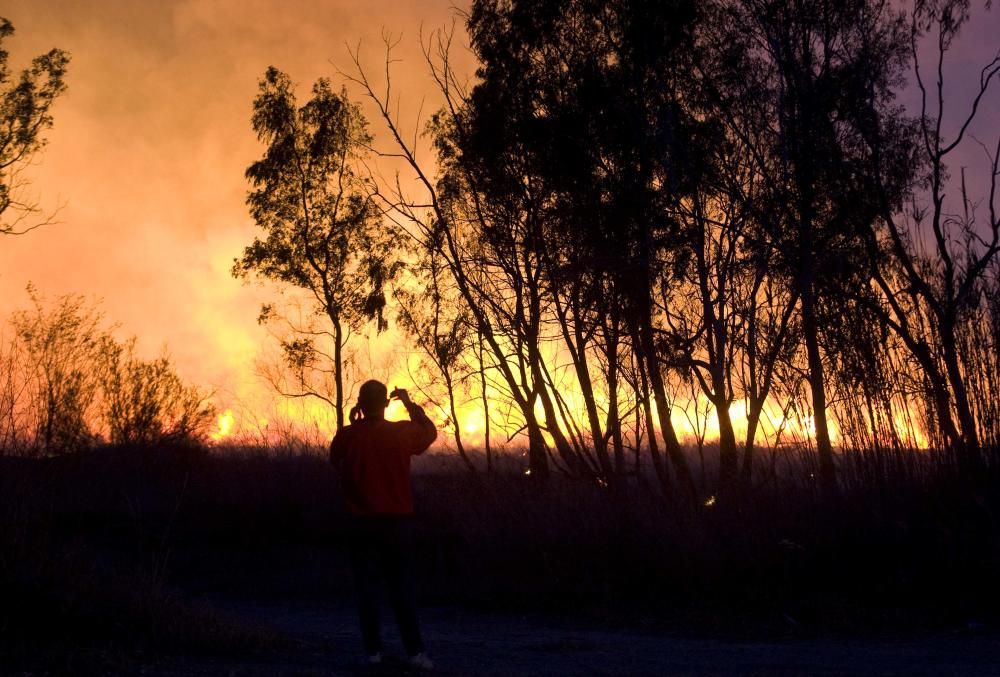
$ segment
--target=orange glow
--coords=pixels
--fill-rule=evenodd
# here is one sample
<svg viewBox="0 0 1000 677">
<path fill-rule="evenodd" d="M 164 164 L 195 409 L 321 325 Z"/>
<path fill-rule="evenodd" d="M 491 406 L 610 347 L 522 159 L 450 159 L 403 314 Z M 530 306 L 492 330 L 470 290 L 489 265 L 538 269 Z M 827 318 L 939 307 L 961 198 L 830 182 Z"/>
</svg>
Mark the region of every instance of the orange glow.
<svg viewBox="0 0 1000 677">
<path fill-rule="evenodd" d="M 214 388 L 219 415 L 209 439 L 275 441 L 289 434 L 290 426 L 315 441 L 329 439 L 337 426 L 330 406 L 317 400 L 277 398 L 258 375 L 257 363 L 274 348 L 274 340 L 256 322 L 261 303 L 274 300 L 274 288 L 236 281 L 229 275 L 233 260 L 257 233 L 246 207 L 245 167 L 261 154 L 248 121 L 258 79 L 270 63 L 289 73 L 304 92 L 317 77 L 335 77 L 334 64 L 348 63 L 342 44 L 361 44 L 361 58 L 376 72 L 382 59 L 381 28 L 404 32 L 395 57 L 394 98 L 401 102 L 400 119 L 414 121 L 422 100 L 425 114 L 440 104 L 419 48 L 417 26 L 429 31 L 452 22 L 454 0 L 390 0 L 270 3 L 260 0 L 78 3 L 72 0 L 8 0 L 2 13 L 18 28 L 11 52 L 14 64 L 57 45 L 72 53 L 68 94 L 56 104 L 48 148 L 30 177 L 44 207 L 64 204 L 56 223 L 22 238 L 4 238 L 0 258 L 0 317 L 26 304 L 25 284 L 32 280 L 49 297 L 72 291 L 103 300 L 102 309 L 128 333 L 140 336 L 139 349 L 151 358 L 167 345 L 183 379 Z M 358 340 L 359 352 L 378 356 L 360 364 L 390 385 L 408 388 L 441 428 L 451 415 L 441 390 L 429 386 L 426 397 L 415 386 L 418 357 L 394 329 L 384 336 Z M 707 405 L 702 396 L 677 400 L 670 417 L 682 441 L 692 443 L 700 428 L 709 444 L 719 439 L 717 418 Z M 804 441 L 815 434 L 812 417 L 783 413 L 780 402 L 766 405 L 756 438 L 762 442 Z M 472 448 L 483 444 L 486 420 L 475 386 L 458 399 L 458 419 L 464 442 Z M 571 416 L 585 428 L 584 402 L 571 377 L 554 375 Z M 491 390 L 491 441 L 499 446 L 520 424 L 501 420 L 507 410 Z M 898 408 L 892 420 L 922 448 L 930 444 L 914 413 Z M 746 405 L 739 400 L 729 408 L 738 442 L 746 433 Z M 450 65 L 459 72 L 473 73 L 472 55 L 457 47 Z M 371 107 L 365 107 L 374 134 L 383 136 Z M 403 407 L 394 402 L 387 411 L 388 418 L 404 417 Z M 833 443 L 842 440 L 835 421 L 830 422 Z M 598 407 L 606 406 L 607 397 L 598 394 Z M 449 444 L 450 429 L 440 439 Z"/>
<path fill-rule="evenodd" d="M 395 91 L 400 95 L 403 116 L 414 116 L 426 94 L 425 114 L 437 105 L 419 44 L 418 26 L 431 30 L 452 23 L 452 0 L 373 0 L 361 6 L 349 0 L 269 2 L 250 0 L 79 3 L 71 0 L 9 0 L 0 12 L 14 24 L 17 33 L 9 43 L 12 65 L 24 67 L 33 56 L 57 46 L 72 53 L 67 93 L 55 103 L 47 148 L 27 174 L 43 208 L 51 211 L 61 206 L 56 223 L 22 237 L 4 239 L 0 254 L 0 318 L 28 304 L 25 286 L 30 280 L 49 299 L 71 292 L 102 300 L 102 311 L 128 335 L 138 335 L 140 357 L 153 358 L 166 346 L 183 379 L 215 390 L 217 409 L 234 411 L 233 434 L 259 429 L 259 416 L 271 417 L 271 430 L 285 407 L 275 407 L 272 390 L 257 377 L 256 363 L 274 344 L 256 320 L 262 303 L 274 300 L 274 289 L 240 282 L 230 276 L 231 264 L 257 232 L 247 209 L 244 170 L 261 153 L 248 120 L 258 80 L 270 63 L 290 73 L 304 94 L 317 77 L 337 77 L 334 64 L 347 65 L 345 45 L 361 43 L 361 56 L 374 66 L 382 59 L 381 28 L 404 33 L 397 54 Z M 457 49 L 453 66 L 472 72 L 472 57 Z M 327 418 L 312 410 L 297 418 Z"/>
</svg>

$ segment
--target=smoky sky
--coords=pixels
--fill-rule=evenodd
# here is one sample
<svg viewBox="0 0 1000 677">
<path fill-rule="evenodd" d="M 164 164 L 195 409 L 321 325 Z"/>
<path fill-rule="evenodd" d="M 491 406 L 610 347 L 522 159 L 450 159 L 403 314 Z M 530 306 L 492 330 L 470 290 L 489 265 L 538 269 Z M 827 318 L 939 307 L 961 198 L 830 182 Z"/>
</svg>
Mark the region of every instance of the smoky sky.
<svg viewBox="0 0 1000 677">
<path fill-rule="evenodd" d="M 61 205 L 57 223 L 25 236 L 0 240 L 0 315 L 27 304 L 24 287 L 30 280 L 47 297 L 73 292 L 101 300 L 108 319 L 120 323 L 123 335 L 138 334 L 142 350 L 152 355 L 166 345 L 186 379 L 240 394 L 261 387 L 253 377 L 253 361 L 268 339 L 256 322 L 260 303 L 270 297 L 267 290 L 231 279 L 230 265 L 256 233 L 246 208 L 244 170 L 261 152 L 248 120 L 259 77 L 270 64 L 288 72 L 299 85 L 302 99 L 317 76 L 336 78 L 336 66 L 350 67 L 346 45 L 361 45 L 362 58 L 381 77 L 383 29 L 400 36 L 393 76 L 403 119 L 413 125 L 421 103 L 426 116 L 438 101 L 419 48 L 419 35 L 450 24 L 456 15 L 452 0 L 329 0 L 325 1 L 203 0 L 148 1 L 8 0 L 0 13 L 12 21 L 17 32 L 9 42 L 13 67 L 25 66 L 31 56 L 57 46 L 72 53 L 68 91 L 55 107 L 48 148 L 32 172 L 34 191 L 49 210 Z M 945 131 L 952 130 L 978 81 L 979 70 L 1000 48 L 1000 11 L 977 12 L 945 70 L 954 79 L 947 92 Z M 983 143 L 995 143 L 1000 127 L 1000 98 L 995 93 L 983 103 L 982 120 L 971 130 Z M 981 199 L 986 195 L 983 151 L 974 145 L 960 156 L 959 164 L 969 166 L 970 190 Z M 455 67 L 471 75 L 475 64 L 459 36 Z M 912 82 L 900 99 L 911 108 L 918 102 Z M 383 129 L 372 119 L 372 132 L 384 138 Z"/>
<path fill-rule="evenodd" d="M 256 323 L 260 303 L 268 298 L 267 290 L 233 280 L 229 272 L 234 259 L 257 231 L 246 210 L 244 170 L 261 152 L 248 121 L 258 80 L 270 64 L 290 73 L 304 100 L 313 81 L 351 66 L 347 46 L 360 46 L 364 61 L 381 77 L 384 58 L 383 29 L 399 37 L 393 83 L 402 104 L 401 116 L 414 119 L 422 100 L 427 111 L 434 105 L 433 90 L 419 47 L 421 34 L 451 24 L 455 15 L 451 0 L 409 2 L 366 0 L 267 2 L 255 0 L 104 1 L 16 0 L 0 10 L 14 25 L 17 33 L 8 41 L 13 67 L 24 67 L 32 56 L 57 46 L 72 53 L 68 91 L 56 105 L 47 149 L 32 172 L 33 191 L 48 210 L 61 205 L 56 224 L 0 243 L 0 314 L 28 304 L 24 288 L 30 280 L 48 298 L 75 292 L 100 300 L 109 320 L 120 323 L 123 335 L 138 334 L 142 351 L 154 355 L 166 345 L 186 379 L 244 393 L 252 380 L 254 355 L 269 341 Z M 472 68 L 469 54 L 459 48 L 456 62 Z"/>
</svg>

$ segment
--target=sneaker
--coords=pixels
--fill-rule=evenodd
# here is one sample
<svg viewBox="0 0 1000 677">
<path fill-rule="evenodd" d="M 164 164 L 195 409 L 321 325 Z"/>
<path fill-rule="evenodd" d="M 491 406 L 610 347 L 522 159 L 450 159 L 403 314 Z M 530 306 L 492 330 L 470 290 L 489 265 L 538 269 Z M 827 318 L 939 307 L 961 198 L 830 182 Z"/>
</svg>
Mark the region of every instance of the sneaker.
<svg viewBox="0 0 1000 677">
<path fill-rule="evenodd" d="M 381 665 L 383 661 L 382 655 L 380 652 L 375 654 L 368 656 L 368 664 L 371 666 L 376 666 Z"/>
<path fill-rule="evenodd" d="M 408 662 L 411 667 L 423 670 L 433 670 L 435 666 L 426 653 L 422 652 L 408 658 Z"/>
</svg>

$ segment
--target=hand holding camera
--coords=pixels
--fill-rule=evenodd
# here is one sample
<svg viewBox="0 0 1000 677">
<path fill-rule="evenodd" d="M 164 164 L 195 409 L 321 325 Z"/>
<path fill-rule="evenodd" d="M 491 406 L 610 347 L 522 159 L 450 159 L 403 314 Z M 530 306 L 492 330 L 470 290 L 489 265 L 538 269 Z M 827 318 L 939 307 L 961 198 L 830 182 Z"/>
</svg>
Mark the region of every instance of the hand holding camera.
<svg viewBox="0 0 1000 677">
<path fill-rule="evenodd" d="M 405 389 L 398 388 L 394 388 L 390 394 L 390 398 L 399 400 L 402 404 L 407 405 L 411 403 L 408 393 Z"/>
</svg>

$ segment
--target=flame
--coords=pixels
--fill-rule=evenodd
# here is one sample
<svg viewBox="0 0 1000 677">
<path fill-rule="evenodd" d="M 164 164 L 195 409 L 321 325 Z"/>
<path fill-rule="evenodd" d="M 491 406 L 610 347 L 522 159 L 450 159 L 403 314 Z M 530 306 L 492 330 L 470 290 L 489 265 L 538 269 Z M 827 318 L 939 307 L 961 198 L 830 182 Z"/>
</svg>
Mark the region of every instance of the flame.
<svg viewBox="0 0 1000 677">
<path fill-rule="evenodd" d="M 233 435 L 235 431 L 235 415 L 231 409 L 227 409 L 217 417 L 217 430 L 209 435 L 210 439 L 215 442 L 218 442 Z"/>
<path fill-rule="evenodd" d="M 228 408 L 217 418 L 217 430 L 209 436 L 214 442 L 242 437 L 267 444 L 295 435 L 321 445 L 336 432 L 336 418 L 332 407 L 319 399 L 289 399 L 279 398 L 257 407 L 248 405 L 238 409 L 239 414 Z M 760 414 L 755 439 L 759 445 L 808 444 L 816 435 L 815 420 L 807 404 L 789 405 L 774 397 L 768 400 Z M 446 395 L 437 384 L 413 383 L 413 365 L 406 364 L 392 371 L 384 381 L 392 387 L 405 388 L 435 422 L 439 431 L 438 446 L 444 449 L 454 448 L 454 425 Z M 720 436 L 717 411 L 701 392 L 686 397 L 678 396 L 672 403 L 671 420 L 682 443 L 693 446 L 701 438 L 706 444 L 717 444 Z M 456 393 L 457 423 L 465 448 L 474 449 L 484 445 L 487 413 L 475 383 Z M 508 437 L 523 428 L 515 409 L 511 421 L 503 415 L 511 410 L 502 393 L 490 386 L 487 395 L 493 446 L 504 447 Z M 893 404 L 892 423 L 904 439 L 917 448 L 928 448 L 931 443 L 921 423 L 922 417 L 912 404 L 901 398 Z M 572 379 L 562 379 L 557 384 L 562 404 L 571 417 L 583 443 L 587 441 L 585 401 Z M 729 416 L 739 446 L 746 438 L 748 423 L 747 403 L 740 398 L 729 406 Z M 836 446 L 849 442 L 838 426 L 834 410 L 828 410 L 828 425 L 831 441 Z M 386 411 L 388 420 L 407 419 L 407 413 L 398 401 L 392 401 Z M 596 403 L 603 418 L 608 402 L 607 393 L 595 393 Z M 545 419 L 541 401 L 535 401 L 535 412 L 540 421 Z M 660 435 L 655 403 L 651 403 L 654 425 Z M 624 420 L 626 438 L 632 434 L 632 420 Z M 547 443 L 553 444 L 553 439 L 546 429 L 541 432 Z M 347 393 L 346 410 L 357 393 Z M 523 444 L 523 437 L 514 437 L 514 446 Z M 622 392 L 622 403 L 626 402 L 630 394 Z"/>
</svg>

